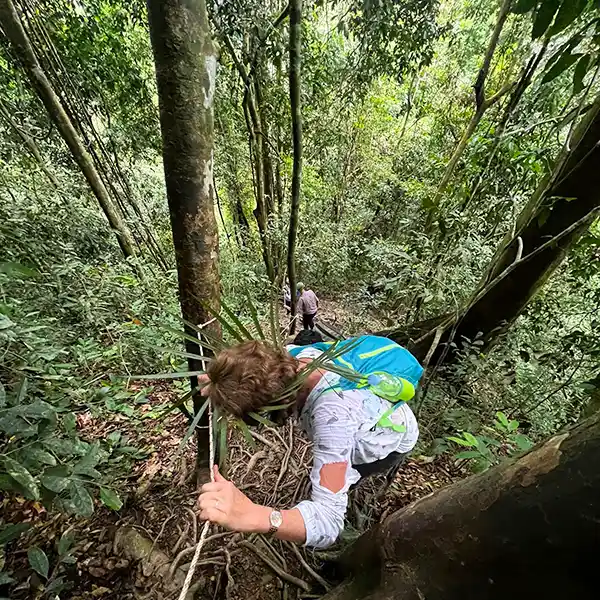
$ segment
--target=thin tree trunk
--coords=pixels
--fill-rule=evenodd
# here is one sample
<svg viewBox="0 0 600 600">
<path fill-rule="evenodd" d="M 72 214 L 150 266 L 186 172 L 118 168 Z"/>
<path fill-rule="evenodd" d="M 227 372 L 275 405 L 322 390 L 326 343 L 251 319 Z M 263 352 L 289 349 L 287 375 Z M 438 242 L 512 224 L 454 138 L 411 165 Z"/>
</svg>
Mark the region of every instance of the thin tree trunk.
<svg viewBox="0 0 600 600">
<path fill-rule="evenodd" d="M 472 186 L 471 193 L 465 197 L 462 209 L 466 210 L 474 198 L 485 173 L 489 168 L 495 157 L 499 144 L 509 122 L 514 112 L 525 92 L 531 83 L 533 77 L 539 65 L 547 50 L 550 38 L 547 37 L 538 53 L 532 56 L 523 70 L 519 79 L 511 94 L 501 119 L 494 131 L 494 140 L 486 166 L 482 169 L 476 178 Z"/>
<path fill-rule="evenodd" d="M 117 238 L 125 257 L 135 256 L 135 243 L 130 231 L 113 202 L 90 156 L 82 142 L 53 88 L 41 67 L 13 4 L 12 0 L 0 0 L 0 24 L 11 43 L 33 87 L 46 108 L 52 120 L 71 151 L 72 155 L 88 182 Z"/>
<path fill-rule="evenodd" d="M 261 118 L 254 99 L 252 80 L 238 56 L 230 39 L 227 35 L 223 35 L 223 40 L 228 50 L 245 87 L 243 106 L 249 140 L 250 159 L 254 175 L 254 188 L 256 203 L 256 207 L 253 212 L 258 227 L 262 250 L 263 258 L 268 277 L 271 282 L 275 281 L 276 276 L 268 229 L 269 217 L 265 199 L 265 178 L 263 154 L 263 146 L 264 136 L 262 128 Z"/>
<path fill-rule="evenodd" d="M 22 127 L 20 127 L 12 117 L 7 109 L 0 102 L 0 115 L 10 127 L 14 130 L 24 143 L 31 155 L 33 156 L 44 173 L 55 188 L 59 189 L 59 184 L 54 174 L 51 172 L 43 158 L 40 150 L 38 146 L 31 136 L 28 135 Z"/>
<path fill-rule="evenodd" d="M 293 155 L 292 184 L 290 219 L 288 237 L 287 266 L 291 295 L 291 333 L 295 332 L 296 300 L 296 263 L 295 256 L 299 214 L 302 170 L 302 126 L 301 103 L 301 40 L 302 0 L 290 0 L 289 71 L 290 102 L 291 110 Z"/>
<path fill-rule="evenodd" d="M 550 438 L 519 458 L 508 460 L 482 474 L 470 477 L 414 502 L 391 515 L 355 543 L 347 561 L 353 574 L 346 582 L 325 596 L 323 600 L 421 600 L 459 600 L 481 598 L 488 600 L 504 600 L 508 598 L 597 598 L 597 557 L 600 547 L 600 469 L 600 413 L 572 428 Z"/>
<path fill-rule="evenodd" d="M 180 299 L 183 317 L 187 321 L 198 325 L 208 322 L 212 316 L 205 306 L 218 310 L 220 301 L 218 261 L 218 231 L 214 210 L 213 159 L 213 136 L 214 120 L 213 107 L 216 78 L 216 50 L 211 37 L 205 0 L 148 0 L 148 8 L 151 40 L 154 54 L 159 102 L 165 176 L 178 273 Z M 208 428 L 198 429 L 198 466 L 208 465 Z M 191 341 L 186 341 L 187 352 L 199 354 L 199 347 Z M 190 370 L 203 370 L 200 361 L 189 358 Z M 194 407 L 197 412 L 203 401 L 197 393 L 194 397 Z M 196 378 L 191 379 L 192 389 L 198 384 Z M 187 326 L 187 333 L 194 336 L 194 330 Z M 206 414 L 203 424 L 208 425 Z"/>
<path fill-rule="evenodd" d="M 492 59 L 497 47 L 499 38 L 509 13 L 511 5 L 513 0 L 502 0 L 496 23 L 487 47 L 483 62 L 474 85 L 475 101 L 475 111 L 466 130 L 462 136 L 447 165 L 434 197 L 426 219 L 426 229 L 430 228 L 437 212 L 441 199 L 454 174 L 456 167 L 485 112 L 512 89 L 513 85 L 504 86 L 500 91 L 490 98 L 486 100 L 485 88 Z"/>
</svg>

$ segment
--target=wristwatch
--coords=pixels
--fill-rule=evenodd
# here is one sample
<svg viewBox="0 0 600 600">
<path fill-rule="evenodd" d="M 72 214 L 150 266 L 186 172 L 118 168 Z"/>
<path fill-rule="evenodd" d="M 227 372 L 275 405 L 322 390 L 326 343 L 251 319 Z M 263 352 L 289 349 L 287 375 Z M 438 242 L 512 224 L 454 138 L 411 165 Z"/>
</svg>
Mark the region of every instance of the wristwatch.
<svg viewBox="0 0 600 600">
<path fill-rule="evenodd" d="M 269 520 L 270 526 L 268 533 L 272 534 L 276 533 L 283 522 L 283 517 L 282 513 L 278 510 L 272 510 L 269 516 Z"/>
</svg>

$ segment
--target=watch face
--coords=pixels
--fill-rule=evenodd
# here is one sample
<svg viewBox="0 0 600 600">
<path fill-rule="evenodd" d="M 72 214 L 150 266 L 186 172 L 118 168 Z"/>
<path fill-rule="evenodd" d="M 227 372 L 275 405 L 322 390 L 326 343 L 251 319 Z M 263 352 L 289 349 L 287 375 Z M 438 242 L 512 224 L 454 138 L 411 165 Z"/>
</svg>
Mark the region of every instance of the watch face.
<svg viewBox="0 0 600 600">
<path fill-rule="evenodd" d="M 270 524 L 271 526 L 276 528 L 280 527 L 283 521 L 282 513 L 279 511 L 275 510 L 271 512 L 270 517 Z"/>
</svg>

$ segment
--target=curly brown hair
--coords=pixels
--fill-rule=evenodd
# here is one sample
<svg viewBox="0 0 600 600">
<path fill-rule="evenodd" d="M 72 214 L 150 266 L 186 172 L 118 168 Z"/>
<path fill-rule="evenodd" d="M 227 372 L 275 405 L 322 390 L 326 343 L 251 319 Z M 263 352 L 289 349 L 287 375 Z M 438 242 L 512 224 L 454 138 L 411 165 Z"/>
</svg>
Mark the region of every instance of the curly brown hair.
<svg viewBox="0 0 600 600">
<path fill-rule="evenodd" d="M 238 417 L 242 417 L 248 413 L 258 411 L 263 407 L 273 403 L 296 377 L 299 363 L 283 349 L 261 341 L 247 341 L 221 351 L 208 365 L 207 372 L 210 382 L 210 397 L 217 406 Z"/>
</svg>

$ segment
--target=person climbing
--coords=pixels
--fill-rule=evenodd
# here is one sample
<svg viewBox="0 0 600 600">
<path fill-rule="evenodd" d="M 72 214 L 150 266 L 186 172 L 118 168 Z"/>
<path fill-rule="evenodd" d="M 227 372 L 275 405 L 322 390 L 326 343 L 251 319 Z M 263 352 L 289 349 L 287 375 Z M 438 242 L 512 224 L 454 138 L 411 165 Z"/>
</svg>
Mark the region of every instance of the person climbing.
<svg viewBox="0 0 600 600">
<path fill-rule="evenodd" d="M 305 346 L 290 345 L 285 350 L 261 341 L 248 341 L 221 351 L 209 364 L 202 393 L 209 396 L 218 409 L 239 417 L 282 401 L 280 397 L 299 377 L 303 377 L 303 383 L 287 411 L 297 414 L 301 426 L 313 443 L 312 490 L 310 498 L 287 510 L 256 504 L 215 469 L 215 482 L 203 485 L 198 502 L 199 517 L 238 532 L 272 533 L 278 538 L 323 549 L 336 541 L 343 529 L 349 489 L 363 477 L 386 471 L 389 479 L 394 477 L 399 467 L 417 442 L 419 431 L 415 416 L 406 402 L 413 396 L 423 371 L 417 360 L 405 349 L 388 339 L 376 336 L 362 336 L 339 342 L 323 342 Z"/>
<path fill-rule="evenodd" d="M 314 329 L 314 319 L 317 313 L 319 305 L 319 301 L 317 296 L 311 289 L 307 289 L 303 283 L 299 282 L 297 286 L 300 295 L 297 301 L 296 314 L 302 314 L 303 325 L 303 329 Z"/>
</svg>

